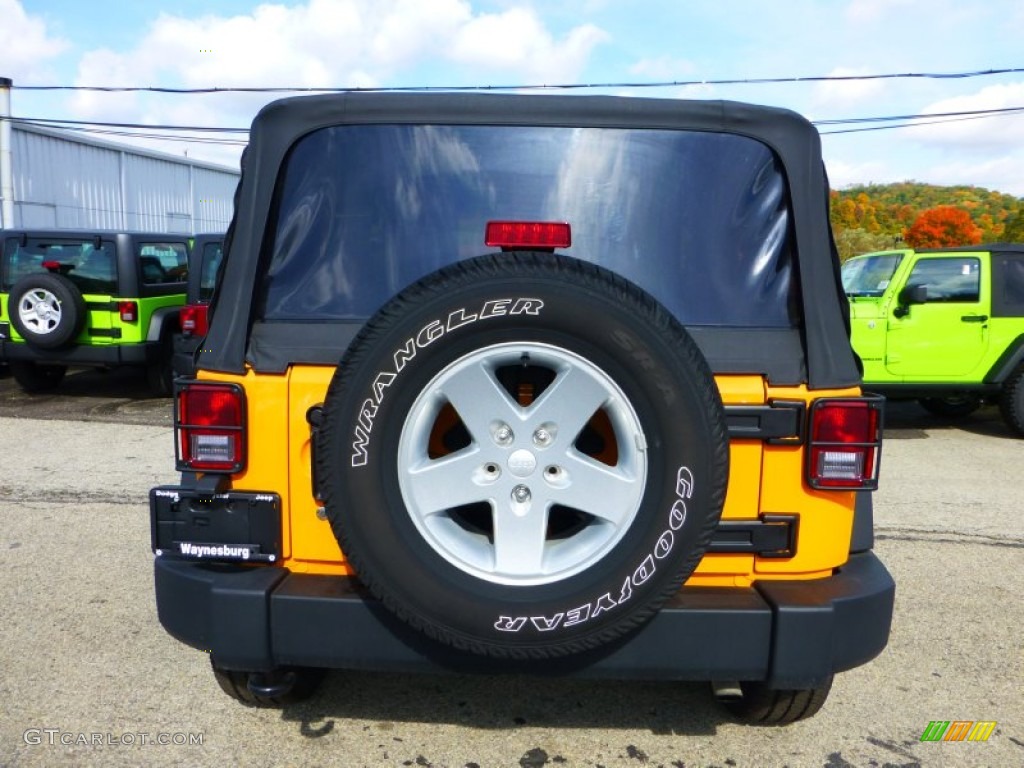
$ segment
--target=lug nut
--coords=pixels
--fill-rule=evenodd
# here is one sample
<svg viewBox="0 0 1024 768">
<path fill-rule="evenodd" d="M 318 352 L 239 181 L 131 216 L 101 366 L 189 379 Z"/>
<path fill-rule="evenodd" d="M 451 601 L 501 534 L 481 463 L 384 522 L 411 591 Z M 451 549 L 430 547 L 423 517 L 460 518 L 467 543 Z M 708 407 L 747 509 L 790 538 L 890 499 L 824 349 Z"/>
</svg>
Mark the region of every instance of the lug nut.
<svg viewBox="0 0 1024 768">
<path fill-rule="evenodd" d="M 540 447 L 544 447 L 550 444 L 552 438 L 550 433 L 545 428 L 538 428 L 533 435 L 533 442 Z"/>
<path fill-rule="evenodd" d="M 520 503 L 528 502 L 531 497 L 529 489 L 524 485 L 517 485 L 512 492 L 512 497 L 515 502 Z"/>
<path fill-rule="evenodd" d="M 497 443 L 503 446 L 508 445 L 514 440 L 514 434 L 511 428 L 506 425 L 502 425 L 495 430 L 494 434 L 494 438 Z"/>
</svg>

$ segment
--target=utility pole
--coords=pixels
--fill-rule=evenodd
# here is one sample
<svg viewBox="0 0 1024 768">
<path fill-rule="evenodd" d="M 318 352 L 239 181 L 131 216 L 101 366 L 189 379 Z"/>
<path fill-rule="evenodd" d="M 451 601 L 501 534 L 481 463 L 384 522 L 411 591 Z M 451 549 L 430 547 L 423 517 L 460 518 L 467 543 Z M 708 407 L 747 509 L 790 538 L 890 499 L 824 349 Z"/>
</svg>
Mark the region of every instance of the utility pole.
<svg viewBox="0 0 1024 768">
<path fill-rule="evenodd" d="M 8 119 L 11 115 L 11 106 L 10 93 L 13 82 L 10 78 L 0 77 L 0 229 L 14 229 L 14 199 L 12 157 L 12 139 L 11 124 Z"/>
</svg>

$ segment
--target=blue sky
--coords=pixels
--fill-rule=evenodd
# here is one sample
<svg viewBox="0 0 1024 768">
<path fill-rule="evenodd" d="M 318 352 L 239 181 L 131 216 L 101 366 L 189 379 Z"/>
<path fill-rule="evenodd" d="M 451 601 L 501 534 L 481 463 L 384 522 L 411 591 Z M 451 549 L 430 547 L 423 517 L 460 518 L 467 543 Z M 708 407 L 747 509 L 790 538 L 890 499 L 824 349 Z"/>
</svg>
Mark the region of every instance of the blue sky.
<svg viewBox="0 0 1024 768">
<path fill-rule="evenodd" d="M 581 83 L 615 84 L 902 73 L 947 73 L 1024 67 L 1024 4 L 1017 0 L 987 0 L 983 3 L 941 0 L 565 0 L 302 0 L 261 4 L 242 0 L 185 0 L 129 3 L 104 0 L 0 0 L 0 73 L 21 86 L 37 85 L 206 87 L 319 86 L 399 87 Z M 910 180 L 942 184 L 972 184 L 1024 197 L 1024 117 L 1024 113 L 896 129 L 822 136 L 832 186 Z M 636 96 L 742 100 L 791 108 L 814 120 L 823 120 L 1024 107 L 1024 72 L 981 77 L 634 88 L 618 86 L 590 91 Z M 258 109 L 275 96 L 261 94 L 170 95 L 15 90 L 11 99 L 15 116 L 176 125 L 246 127 Z M 237 164 L 239 146 L 102 136 L 230 165 Z"/>
</svg>

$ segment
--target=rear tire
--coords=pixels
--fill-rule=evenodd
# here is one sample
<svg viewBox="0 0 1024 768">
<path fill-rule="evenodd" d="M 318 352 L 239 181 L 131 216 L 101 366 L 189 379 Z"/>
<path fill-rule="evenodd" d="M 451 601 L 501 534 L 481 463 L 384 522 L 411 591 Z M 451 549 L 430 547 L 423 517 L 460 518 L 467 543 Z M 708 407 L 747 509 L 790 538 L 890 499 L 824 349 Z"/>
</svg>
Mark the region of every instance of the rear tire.
<svg viewBox="0 0 1024 768">
<path fill-rule="evenodd" d="M 67 367 L 63 365 L 43 365 L 29 361 L 10 361 L 10 371 L 14 378 L 26 393 L 38 393 L 50 391 L 57 387 L 65 375 Z"/>
<path fill-rule="evenodd" d="M 1000 408 L 1001 414 L 1007 425 L 1020 436 L 1024 438 L 1024 365 L 1021 365 L 1013 372 L 1004 384 L 1002 394 L 1000 398 Z"/>
<path fill-rule="evenodd" d="M 517 252 L 462 261 L 409 287 L 371 319 L 347 350 L 327 393 L 316 467 L 328 516 L 344 553 L 367 588 L 400 619 L 436 641 L 485 657 L 538 660 L 576 654 L 619 640 L 651 618 L 696 567 L 717 528 L 728 477 L 728 442 L 722 405 L 712 374 L 693 339 L 653 298 L 613 274 L 569 257 Z"/>
<path fill-rule="evenodd" d="M 719 702 L 737 720 L 747 724 L 773 726 L 785 725 L 801 720 L 809 718 L 818 712 L 824 704 L 829 694 L 834 679 L 830 676 L 823 686 L 807 689 L 770 689 L 765 683 L 744 681 L 740 683 L 742 694 L 739 698 L 720 698 Z"/>
<path fill-rule="evenodd" d="M 262 673 L 222 669 L 215 664 L 211 658 L 211 666 L 215 679 L 224 693 L 248 706 L 259 707 L 283 707 L 305 700 L 314 694 L 326 673 L 326 670 L 315 668 L 283 668 L 270 673 Z M 277 696 L 265 696 L 254 693 L 249 688 L 249 680 L 254 678 L 259 685 L 271 680 L 290 683 L 291 687 L 287 692 Z"/>
<path fill-rule="evenodd" d="M 165 338 L 161 342 L 157 359 L 147 364 L 146 369 L 147 384 L 152 393 L 161 397 L 169 397 L 173 392 L 174 371 L 173 366 L 173 347 L 169 339 Z"/>
</svg>

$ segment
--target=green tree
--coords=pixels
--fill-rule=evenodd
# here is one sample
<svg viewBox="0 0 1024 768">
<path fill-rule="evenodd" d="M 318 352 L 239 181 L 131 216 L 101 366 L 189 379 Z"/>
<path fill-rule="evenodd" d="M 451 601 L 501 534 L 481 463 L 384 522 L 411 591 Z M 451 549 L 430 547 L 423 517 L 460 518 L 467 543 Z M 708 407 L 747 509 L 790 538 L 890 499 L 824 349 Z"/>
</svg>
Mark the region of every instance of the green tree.
<svg viewBox="0 0 1024 768">
<path fill-rule="evenodd" d="M 858 254 L 891 249 L 904 246 L 896 237 L 886 234 L 871 233 L 864 229 L 846 229 L 835 233 L 835 239 L 841 262 Z"/>
<path fill-rule="evenodd" d="M 1005 242 L 1024 243 L 1024 212 L 1019 212 L 1014 216 L 1007 220 L 1002 238 Z"/>
</svg>

